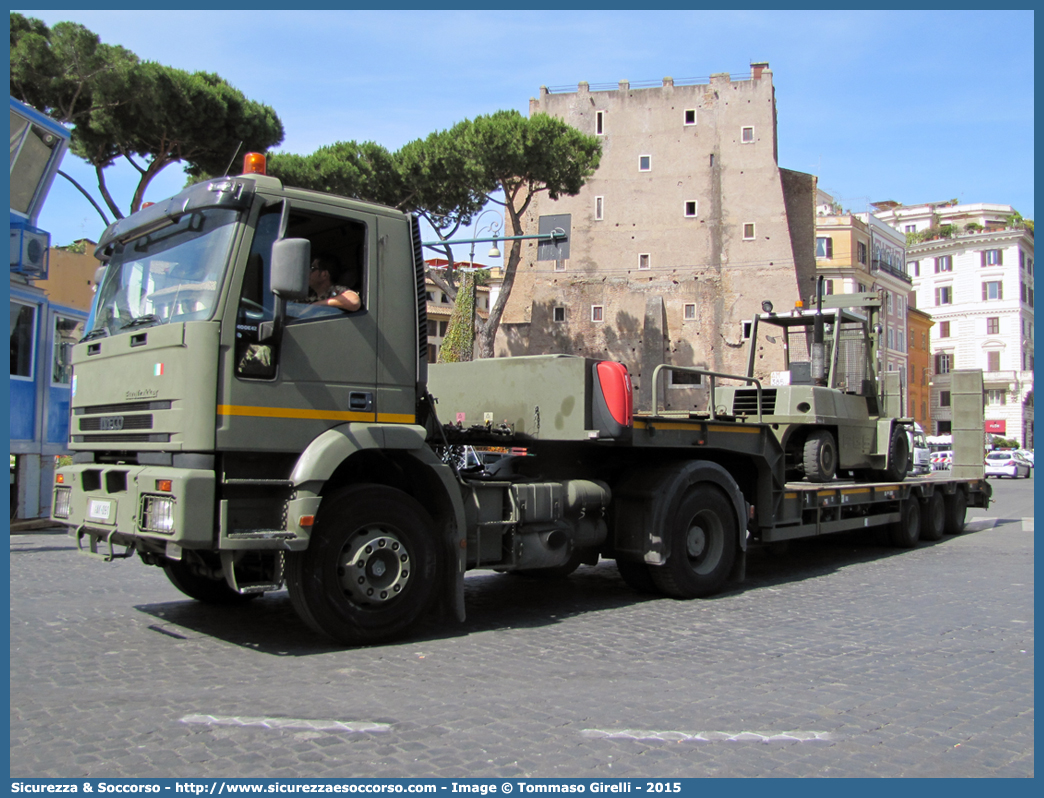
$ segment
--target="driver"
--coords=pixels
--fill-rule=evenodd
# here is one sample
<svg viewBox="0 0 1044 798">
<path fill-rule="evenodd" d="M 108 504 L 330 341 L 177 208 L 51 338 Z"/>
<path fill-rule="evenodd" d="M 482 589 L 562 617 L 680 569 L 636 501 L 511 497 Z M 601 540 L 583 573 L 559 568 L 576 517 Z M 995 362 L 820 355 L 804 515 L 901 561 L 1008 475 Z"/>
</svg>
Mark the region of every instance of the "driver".
<svg viewBox="0 0 1044 798">
<path fill-rule="evenodd" d="M 356 291 L 335 281 L 342 274 L 337 259 L 329 255 L 319 255 L 312 261 L 309 277 L 309 292 L 308 301 L 313 305 L 331 307 L 346 311 L 355 311 L 360 309 L 362 305 L 360 296 Z"/>
</svg>

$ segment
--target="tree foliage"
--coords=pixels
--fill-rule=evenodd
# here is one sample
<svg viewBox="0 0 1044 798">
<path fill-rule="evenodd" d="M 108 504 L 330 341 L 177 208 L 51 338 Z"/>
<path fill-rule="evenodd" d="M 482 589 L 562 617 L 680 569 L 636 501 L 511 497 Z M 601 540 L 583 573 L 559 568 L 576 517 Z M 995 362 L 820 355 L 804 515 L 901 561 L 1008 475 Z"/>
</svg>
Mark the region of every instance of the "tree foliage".
<svg viewBox="0 0 1044 798">
<path fill-rule="evenodd" d="M 475 297 L 476 273 L 468 271 L 462 275 L 445 337 L 439 352 L 439 362 L 456 362 L 469 361 L 473 358 L 474 338 L 472 326 L 476 317 L 475 310 Z"/>
<path fill-rule="evenodd" d="M 11 13 L 11 94 L 73 128 L 70 150 L 95 167 L 99 191 L 110 211 L 119 219 L 125 214 L 106 186 L 105 171 L 120 159 L 131 164 L 140 177 L 129 203 L 129 212 L 139 210 L 150 181 L 171 163 L 184 162 L 186 173 L 193 179 L 224 172 L 238 150 L 265 150 L 283 140 L 283 126 L 272 108 L 249 99 L 214 73 L 185 71 L 142 60 L 126 49 L 101 43 L 98 36 L 79 24 L 62 22 L 49 29 L 43 22 Z"/>
<path fill-rule="evenodd" d="M 540 113 L 528 118 L 513 110 L 497 112 L 454 127 L 470 157 L 477 163 L 483 186 L 494 185 L 503 192 L 503 201 L 487 193 L 491 201 L 503 203 L 506 220 L 510 220 L 512 236 L 525 235 L 524 216 L 537 192 L 546 192 L 553 201 L 563 195 L 574 196 L 599 166 L 602 145 L 596 137 L 584 134 L 555 117 Z M 478 325 L 478 357 L 492 357 L 496 333 L 512 289 L 517 266 L 521 259 L 521 240 L 514 240 L 508 250 L 500 293 L 485 322 Z"/>
<path fill-rule="evenodd" d="M 267 171 L 289 185 L 377 202 L 397 207 L 401 200 L 403 190 L 396 159 L 386 148 L 373 142 L 357 143 L 351 140 L 326 146 L 307 156 L 284 153 L 272 153 L 268 159 Z"/>
</svg>

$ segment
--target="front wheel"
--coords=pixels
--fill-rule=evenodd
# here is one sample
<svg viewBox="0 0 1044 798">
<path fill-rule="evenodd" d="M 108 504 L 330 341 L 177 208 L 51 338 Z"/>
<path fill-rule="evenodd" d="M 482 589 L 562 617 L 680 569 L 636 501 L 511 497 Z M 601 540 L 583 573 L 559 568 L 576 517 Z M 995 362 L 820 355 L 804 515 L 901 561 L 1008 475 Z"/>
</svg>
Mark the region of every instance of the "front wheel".
<svg viewBox="0 0 1044 798">
<path fill-rule="evenodd" d="M 738 542 L 737 522 L 733 508 L 725 494 L 717 487 L 705 483 L 692 486 L 683 497 L 665 529 L 668 538 L 669 556 L 666 565 L 648 567 L 653 581 L 662 593 L 679 598 L 696 598 L 716 592 L 726 580 L 735 558 Z"/>
<path fill-rule="evenodd" d="M 805 475 L 808 481 L 819 483 L 829 482 L 834 479 L 838 458 L 837 444 L 831 431 L 823 429 L 818 429 L 810 432 L 805 441 L 803 448 L 803 466 Z"/>
<path fill-rule="evenodd" d="M 311 628 L 343 644 L 365 644 L 385 640 L 408 630 L 430 606 L 435 594 L 438 555 L 433 523 L 423 507 L 408 494 L 381 485 L 351 486 L 322 501 L 308 550 L 288 556 L 286 579 L 291 602 L 299 615 Z"/>
<path fill-rule="evenodd" d="M 216 554 L 184 551 L 181 560 L 164 560 L 162 567 L 169 581 L 184 594 L 203 603 L 224 606 L 242 604 L 259 597 L 261 593 L 241 594 L 231 588 L 223 577 L 220 559 Z"/>
</svg>

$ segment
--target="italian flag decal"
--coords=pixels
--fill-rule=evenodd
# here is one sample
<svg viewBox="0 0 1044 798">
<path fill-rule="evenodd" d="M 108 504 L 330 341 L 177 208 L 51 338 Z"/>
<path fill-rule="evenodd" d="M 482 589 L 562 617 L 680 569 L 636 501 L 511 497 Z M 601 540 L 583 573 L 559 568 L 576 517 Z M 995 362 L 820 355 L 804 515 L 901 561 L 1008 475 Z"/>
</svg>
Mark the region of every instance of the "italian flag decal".
<svg viewBox="0 0 1044 798">
<path fill-rule="evenodd" d="M 156 363 L 154 367 L 154 376 L 162 376 L 164 373 L 164 363 Z"/>
</svg>

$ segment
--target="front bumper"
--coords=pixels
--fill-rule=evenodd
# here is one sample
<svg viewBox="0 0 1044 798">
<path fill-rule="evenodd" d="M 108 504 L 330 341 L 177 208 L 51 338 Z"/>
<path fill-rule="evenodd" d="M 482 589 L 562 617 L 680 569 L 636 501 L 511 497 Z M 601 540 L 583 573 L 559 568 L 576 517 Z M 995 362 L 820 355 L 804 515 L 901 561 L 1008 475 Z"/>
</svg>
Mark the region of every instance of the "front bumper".
<svg viewBox="0 0 1044 798">
<path fill-rule="evenodd" d="M 51 517 L 54 521 L 74 527 L 95 537 L 150 540 L 159 543 L 171 542 L 183 548 L 209 548 L 215 540 L 215 475 L 214 471 L 150 466 L 126 465 L 81 464 L 62 467 L 56 473 Z"/>
<path fill-rule="evenodd" d="M 80 464 L 63 467 L 56 471 L 51 519 L 74 529 L 79 539 L 86 535 L 94 539 L 150 551 L 176 553 L 178 548 L 237 551 L 250 550 L 298 551 L 307 548 L 311 524 L 322 498 L 308 493 L 299 496 L 291 488 L 285 496 L 274 495 L 262 482 L 252 487 L 261 489 L 262 499 L 222 498 L 215 494 L 221 477 L 213 470 L 159 466 Z"/>
</svg>

